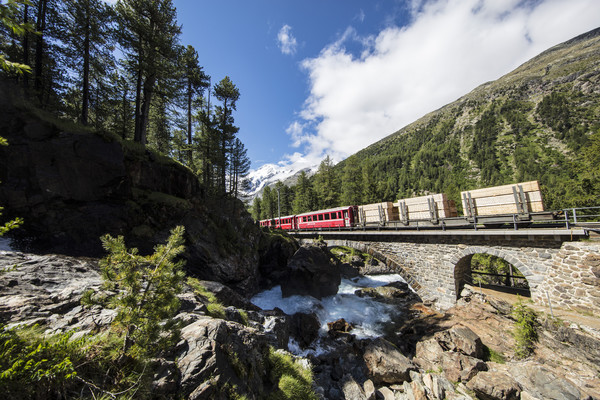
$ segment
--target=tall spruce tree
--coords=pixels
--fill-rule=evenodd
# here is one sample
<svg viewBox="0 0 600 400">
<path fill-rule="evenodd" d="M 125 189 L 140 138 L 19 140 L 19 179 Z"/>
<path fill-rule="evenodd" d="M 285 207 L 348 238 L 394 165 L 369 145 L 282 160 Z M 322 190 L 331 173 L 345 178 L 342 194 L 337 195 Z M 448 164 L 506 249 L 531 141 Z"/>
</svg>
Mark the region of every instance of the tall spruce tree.
<svg viewBox="0 0 600 400">
<path fill-rule="evenodd" d="M 233 83 L 227 75 L 214 88 L 215 97 L 222 103 L 216 107 L 216 113 L 218 124 L 217 128 L 219 137 L 219 159 L 217 164 L 219 181 L 219 191 L 226 194 L 226 179 L 227 169 L 229 162 L 230 149 L 236 134 L 240 129 L 234 125 L 233 111 L 236 110 L 236 103 L 240 95 L 239 89 Z"/>
<path fill-rule="evenodd" d="M 185 103 L 187 127 L 187 158 L 189 166 L 192 166 L 194 157 L 193 156 L 193 106 L 201 96 L 204 89 L 209 87 L 209 76 L 205 74 L 202 68 L 199 64 L 197 51 L 189 44 L 182 53 L 181 62 L 181 69 L 184 87 L 183 94 L 185 98 Z"/>
<path fill-rule="evenodd" d="M 339 199 L 339 184 L 337 175 L 333 168 L 334 164 L 329 155 L 320 163 L 320 164 L 313 183 L 318 198 L 319 204 L 318 203 L 319 208 L 330 208 L 338 205 Z"/>
<path fill-rule="evenodd" d="M 295 194 L 293 202 L 293 212 L 297 214 L 310 211 L 316 209 L 316 203 L 315 196 L 312 185 L 305 171 L 301 171 L 299 175 L 297 183 L 295 187 Z"/>
<path fill-rule="evenodd" d="M 79 119 L 85 126 L 89 123 L 91 92 L 104 93 L 103 86 L 107 86 L 107 81 L 114 66 L 114 57 L 112 53 L 115 43 L 112 8 L 101 0 L 63 0 L 60 15 L 64 30 L 65 54 L 71 69 L 75 72 L 76 80 L 76 86 L 81 94 L 81 103 Z M 95 103 L 99 104 L 102 100 L 97 98 Z"/>
<path fill-rule="evenodd" d="M 136 89 L 134 141 L 146 144 L 147 140 L 147 130 L 150 113 L 150 108 L 157 84 L 164 78 L 172 74 L 175 69 L 173 66 L 177 63 L 179 37 L 181 33 L 181 29 L 176 20 L 176 10 L 171 0 L 118 0 L 116 7 L 120 28 L 119 41 L 124 50 L 128 67 L 136 78 Z"/>
</svg>

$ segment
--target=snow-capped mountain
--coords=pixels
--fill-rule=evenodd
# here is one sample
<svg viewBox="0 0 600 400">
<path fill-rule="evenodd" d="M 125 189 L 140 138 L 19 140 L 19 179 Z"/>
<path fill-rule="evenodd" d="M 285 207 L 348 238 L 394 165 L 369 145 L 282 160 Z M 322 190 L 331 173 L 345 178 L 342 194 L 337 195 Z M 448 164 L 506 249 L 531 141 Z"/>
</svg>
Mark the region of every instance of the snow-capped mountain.
<svg viewBox="0 0 600 400">
<path fill-rule="evenodd" d="M 247 193 L 247 197 L 254 199 L 257 195 L 261 194 L 264 188 L 273 185 L 279 180 L 285 184 L 290 185 L 295 183 L 294 177 L 296 177 L 301 171 L 305 171 L 310 177 L 317 167 L 301 169 L 302 170 L 295 169 L 291 166 L 283 166 L 275 164 L 264 164 L 264 165 L 248 173 L 247 178 L 250 182 L 250 188 Z"/>
</svg>

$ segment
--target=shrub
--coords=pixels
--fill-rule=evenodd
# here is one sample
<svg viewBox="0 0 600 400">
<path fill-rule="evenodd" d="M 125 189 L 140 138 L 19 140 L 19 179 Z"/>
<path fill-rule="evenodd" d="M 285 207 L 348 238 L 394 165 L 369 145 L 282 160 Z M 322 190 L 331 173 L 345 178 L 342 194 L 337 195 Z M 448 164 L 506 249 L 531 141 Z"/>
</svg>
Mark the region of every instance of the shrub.
<svg viewBox="0 0 600 400">
<path fill-rule="evenodd" d="M 516 321 L 515 324 L 514 336 L 516 341 L 515 348 L 515 355 L 519 358 L 524 358 L 531 354 L 538 339 L 537 330 L 538 323 L 536 314 L 534 311 L 523 304 L 521 299 L 519 298 L 518 302 L 514 305 L 512 314 Z"/>
<path fill-rule="evenodd" d="M 137 249 L 127 249 L 122 236 L 116 238 L 106 235 L 101 238 L 104 247 L 110 254 L 100 262 L 104 288 L 116 291 L 116 295 L 109 299 L 110 303 L 116 307 L 118 313 L 112 325 L 125 333 L 123 348 L 123 353 L 150 354 L 164 349 L 177 340 L 179 336 L 179 326 L 174 317 L 180 305 L 177 295 L 182 290 L 183 274 L 181 270 L 184 261 L 175 262 L 175 258 L 184 251 L 183 240 L 184 228 L 180 226 L 173 229 L 166 244 L 156 246 L 154 254 L 147 256 L 140 256 Z"/>
</svg>

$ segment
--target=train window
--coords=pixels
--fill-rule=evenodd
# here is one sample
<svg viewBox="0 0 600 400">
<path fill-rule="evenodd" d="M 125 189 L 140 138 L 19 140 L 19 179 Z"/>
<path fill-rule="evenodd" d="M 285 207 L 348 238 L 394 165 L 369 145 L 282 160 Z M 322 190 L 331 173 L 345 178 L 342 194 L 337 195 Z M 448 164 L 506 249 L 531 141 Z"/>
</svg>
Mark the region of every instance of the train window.
<svg viewBox="0 0 600 400">
<path fill-rule="evenodd" d="M 330 219 L 330 214 L 328 213 L 324 215 L 325 218 L 323 219 L 328 220 Z"/>
<path fill-rule="evenodd" d="M 318 215 L 318 220 L 321 221 L 323 220 L 323 214 L 319 214 L 321 215 Z"/>
<path fill-rule="evenodd" d="M 301 222 L 307 222 L 307 217 L 303 217 L 302 219 L 303 221 Z"/>
</svg>

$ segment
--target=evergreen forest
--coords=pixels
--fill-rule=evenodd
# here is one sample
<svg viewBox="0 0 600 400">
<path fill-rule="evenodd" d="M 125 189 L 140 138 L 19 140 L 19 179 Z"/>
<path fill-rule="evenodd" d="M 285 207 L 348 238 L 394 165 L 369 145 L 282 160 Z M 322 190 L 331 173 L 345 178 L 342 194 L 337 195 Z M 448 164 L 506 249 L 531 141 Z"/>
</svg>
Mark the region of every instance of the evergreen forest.
<svg viewBox="0 0 600 400">
<path fill-rule="evenodd" d="M 241 92 L 228 76 L 215 81 L 203 71 L 196 48 L 181 43 L 182 28 L 177 21 L 177 11 L 171 0 L 120 0 L 111 5 L 102 0 L 9 0 L 1 5 L 0 45 L 1 79 L 6 92 L 17 92 L 27 105 L 62 121 L 68 121 L 111 136 L 130 148 L 147 149 L 159 156 L 167 156 L 188 167 L 200 177 L 208 195 L 239 195 L 250 164 L 244 145 L 236 136 L 240 128 L 235 125 L 234 112 Z"/>
</svg>

